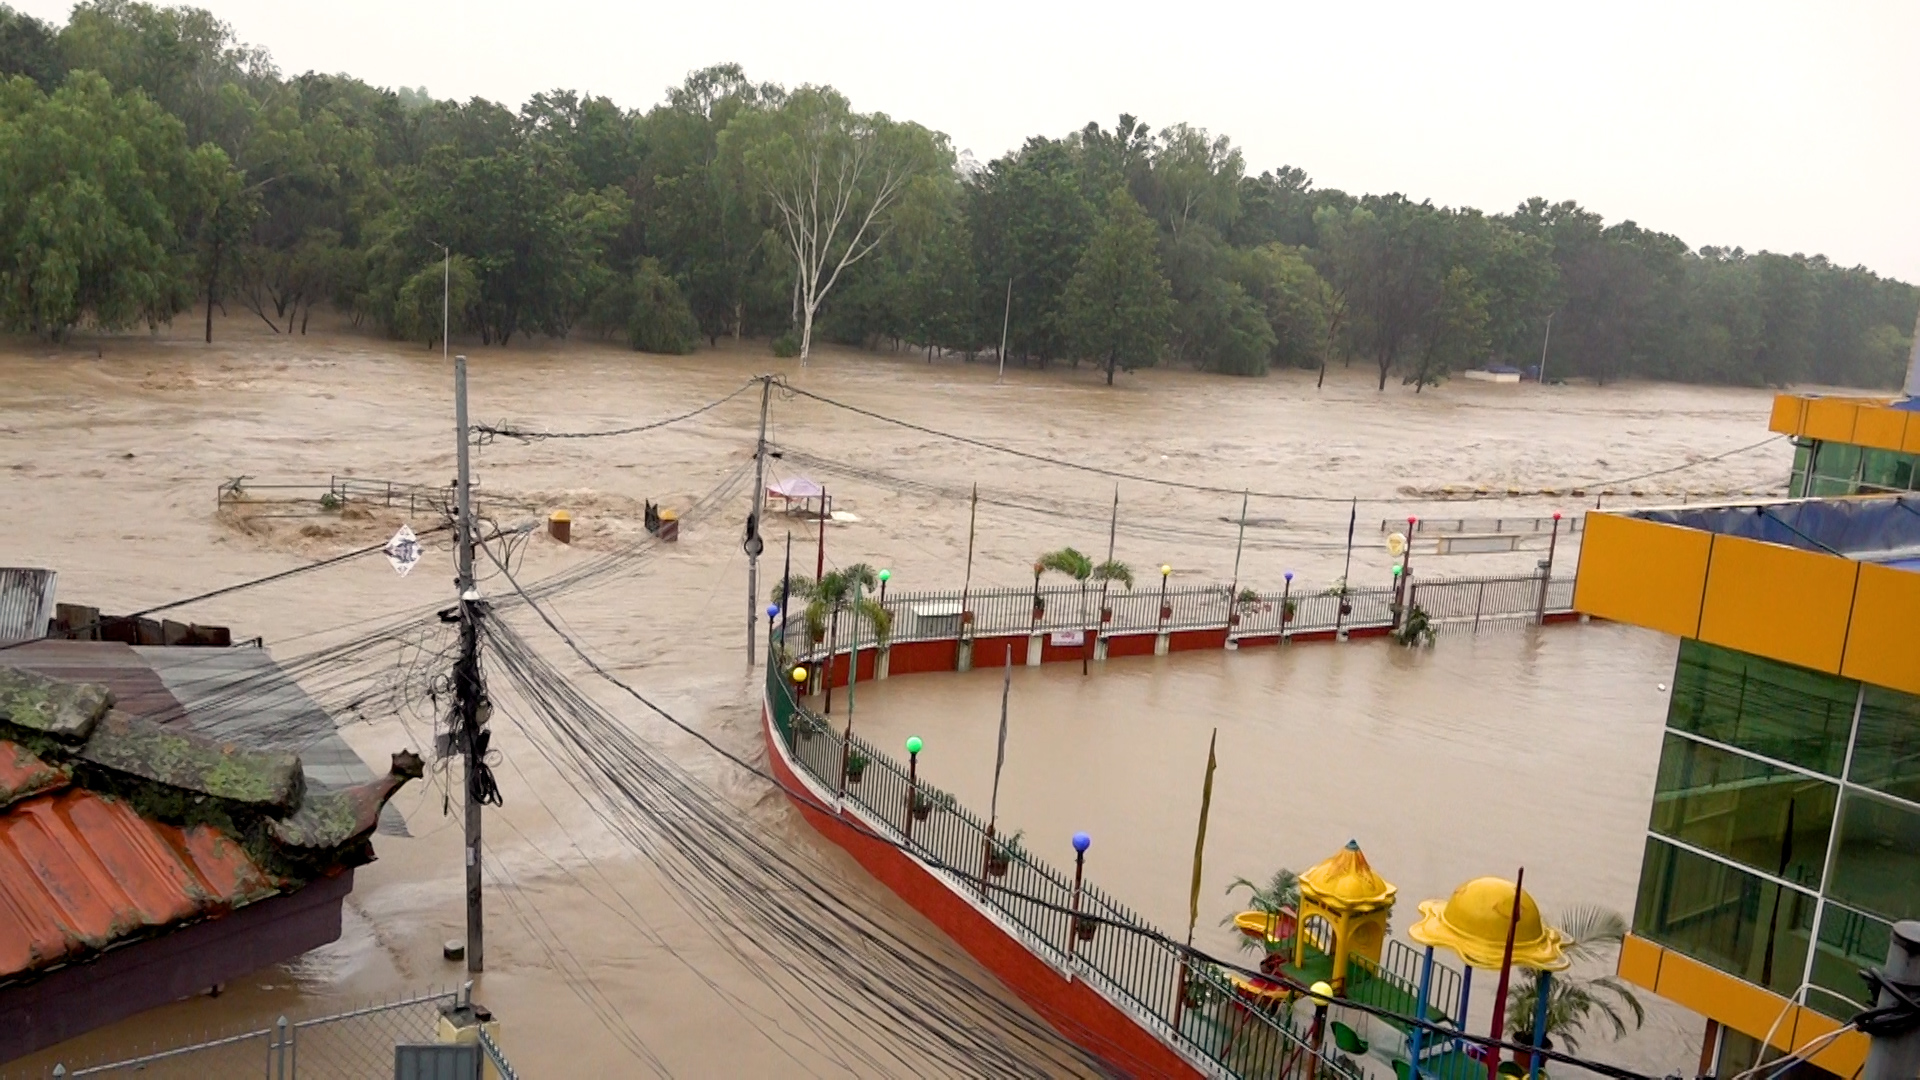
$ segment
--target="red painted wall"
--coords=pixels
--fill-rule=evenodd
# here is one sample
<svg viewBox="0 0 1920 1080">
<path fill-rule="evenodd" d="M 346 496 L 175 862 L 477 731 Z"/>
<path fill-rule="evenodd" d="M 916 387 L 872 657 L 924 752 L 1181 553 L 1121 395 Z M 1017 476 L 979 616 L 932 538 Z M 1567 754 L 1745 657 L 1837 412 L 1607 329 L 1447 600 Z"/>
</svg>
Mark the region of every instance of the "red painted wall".
<svg viewBox="0 0 1920 1080">
<path fill-rule="evenodd" d="M 1007 648 L 1012 647 L 1012 661 L 1015 666 L 1025 666 L 1027 658 L 1028 636 L 1020 635 L 976 638 L 973 648 L 973 665 L 974 669 L 987 668 L 1002 668 L 1006 662 Z"/>
<path fill-rule="evenodd" d="M 1051 631 L 1042 638 L 1041 663 L 1075 662 L 1080 662 L 1083 656 L 1091 659 L 1091 651 L 1086 645 L 1058 646 L 1053 643 Z"/>
<path fill-rule="evenodd" d="M 951 671 L 957 669 L 958 655 L 958 643 L 954 639 L 903 643 L 891 647 L 888 663 L 889 677 L 926 672 Z"/>
<path fill-rule="evenodd" d="M 1112 658 L 1153 655 L 1155 650 L 1156 633 L 1116 635 L 1107 639 L 1107 657 Z"/>
<path fill-rule="evenodd" d="M 1169 636 L 1169 652 L 1200 649 L 1223 649 L 1229 633 L 1226 628 L 1213 629 L 1174 631 Z"/>
<path fill-rule="evenodd" d="M 863 682 L 875 679 L 877 657 L 877 649 L 863 646 L 859 652 L 858 679 Z M 830 669 L 833 687 L 844 687 L 848 682 L 849 654 L 844 653 L 834 656 Z M 817 691 L 825 685 L 816 681 L 813 688 Z"/>
<path fill-rule="evenodd" d="M 904 852 L 862 833 L 838 817 L 812 805 L 794 800 L 804 819 L 824 837 L 848 851 L 868 872 L 916 909 L 1002 981 L 1064 1037 L 1111 1063 L 1116 1057 L 1143 1070 L 1139 1075 L 1174 1078 L 1200 1077 L 1198 1070 L 1101 995 L 1080 981 L 1069 982 Z M 763 729 L 770 765 L 781 783 L 805 791 L 804 782 L 787 764 L 774 727 L 763 703 Z"/>
</svg>

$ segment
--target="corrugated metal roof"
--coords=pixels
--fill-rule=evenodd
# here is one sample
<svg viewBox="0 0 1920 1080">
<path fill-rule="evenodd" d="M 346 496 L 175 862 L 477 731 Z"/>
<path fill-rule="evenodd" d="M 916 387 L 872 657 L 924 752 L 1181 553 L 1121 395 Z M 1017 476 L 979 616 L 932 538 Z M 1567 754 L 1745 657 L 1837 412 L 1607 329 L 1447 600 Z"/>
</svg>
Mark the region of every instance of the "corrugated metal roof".
<svg viewBox="0 0 1920 1080">
<path fill-rule="evenodd" d="M 183 829 L 144 819 L 125 801 L 69 787 L 17 802 L 0 815 L 0 979 L 44 969 L 169 926 L 220 914 L 279 892 L 284 883 L 274 882 L 232 838 L 206 825 Z M 47 767 L 14 743 L 0 741 L 0 761 L 23 773 Z"/>
<path fill-rule="evenodd" d="M 41 638 L 45 635 L 55 607 L 56 571 L 43 569 L 0 567 L 0 643 Z"/>
<path fill-rule="evenodd" d="M 333 717 L 278 668 L 268 649 L 254 648 L 217 648 L 140 647 L 108 642 L 46 640 L 8 651 L 5 663 L 66 681 L 107 685 L 121 710 L 161 724 L 177 725 L 251 749 L 292 750 L 300 755 L 309 789 L 325 791 L 366 783 L 376 775 L 339 734 Z M 381 814 L 380 832 L 384 835 L 408 836 L 404 821 L 397 808 L 387 806 Z"/>
</svg>

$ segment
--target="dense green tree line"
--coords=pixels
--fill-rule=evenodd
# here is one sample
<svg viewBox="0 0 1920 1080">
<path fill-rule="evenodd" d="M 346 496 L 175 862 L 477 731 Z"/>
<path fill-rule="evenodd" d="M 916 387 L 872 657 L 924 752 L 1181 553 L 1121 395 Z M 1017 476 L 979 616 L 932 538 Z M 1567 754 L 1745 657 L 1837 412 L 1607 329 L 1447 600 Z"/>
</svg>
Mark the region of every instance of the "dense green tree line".
<svg viewBox="0 0 1920 1080">
<path fill-rule="evenodd" d="M 774 338 L 776 350 L 804 356 L 816 339 L 980 357 L 1004 350 L 1014 363 L 1094 363 L 1108 374 L 1168 362 L 1233 375 L 1354 363 L 1418 389 L 1478 363 L 1547 364 L 1549 375 L 1775 384 L 1807 381 L 1881 387 L 1899 379 L 1920 300 L 1911 286 L 1816 257 L 1703 248 L 1565 203 L 1534 199 L 1504 215 L 1317 188 L 1295 167 L 1252 173 L 1230 140 L 1180 123 L 1157 131 L 1135 117 L 1042 137 L 984 165 L 955 154 L 944 136 L 914 123 L 859 112 L 832 88 L 756 84 L 731 64 L 698 71 L 644 112 L 562 91 L 537 96 L 516 112 L 482 98 L 458 103 L 333 75 L 285 76 L 205 11 L 118 0 L 87 0 L 61 28 L 0 10 L 0 328 L 58 338 L 78 327 L 112 329 L 165 322 L 195 306 L 244 313 L 279 333 L 302 334 L 316 304 L 395 337 L 437 343 L 447 299 L 452 332 L 503 345 L 527 335 L 612 337 L 648 351 L 683 352 L 722 336 Z"/>
</svg>

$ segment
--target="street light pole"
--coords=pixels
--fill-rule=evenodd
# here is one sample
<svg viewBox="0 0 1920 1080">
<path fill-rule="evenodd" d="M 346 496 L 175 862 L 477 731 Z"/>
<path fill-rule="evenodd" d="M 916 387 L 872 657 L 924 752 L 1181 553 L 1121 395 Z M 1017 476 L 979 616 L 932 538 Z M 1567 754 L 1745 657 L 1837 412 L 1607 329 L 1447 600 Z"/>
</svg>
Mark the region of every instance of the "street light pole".
<svg viewBox="0 0 1920 1080">
<path fill-rule="evenodd" d="M 1546 374 L 1547 353 L 1551 332 L 1551 323 L 1555 313 L 1550 312 L 1547 319 L 1543 343 L 1541 360 L 1539 368 L 1539 380 L 1542 385 L 1546 384 L 1545 374 Z"/>
<path fill-rule="evenodd" d="M 999 369 L 996 382 L 1003 382 L 1010 320 L 1011 293 L 1013 280 L 1010 275 L 1006 292 L 1005 310 L 1003 316 L 1003 334 L 998 356 L 999 364 Z"/>
</svg>

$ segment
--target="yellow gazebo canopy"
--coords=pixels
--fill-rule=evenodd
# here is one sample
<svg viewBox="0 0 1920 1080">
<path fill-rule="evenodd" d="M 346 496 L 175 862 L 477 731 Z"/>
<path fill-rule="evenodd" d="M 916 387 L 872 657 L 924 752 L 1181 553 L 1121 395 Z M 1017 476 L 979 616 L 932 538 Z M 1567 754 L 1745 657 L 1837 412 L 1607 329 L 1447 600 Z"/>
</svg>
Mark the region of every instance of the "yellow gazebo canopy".
<svg viewBox="0 0 1920 1080">
<path fill-rule="evenodd" d="M 1336 992 L 1344 992 L 1351 955 L 1357 954 L 1380 963 L 1388 921 L 1398 890 L 1373 870 L 1356 842 L 1351 839 L 1340 852 L 1301 874 L 1298 881 L 1300 897 L 1294 964 L 1299 967 L 1305 956 L 1307 920 L 1319 916 L 1331 929 L 1333 950 L 1330 982 Z"/>
<path fill-rule="evenodd" d="M 1469 965 L 1485 969 L 1501 968 L 1508 930 L 1513 918 L 1516 887 L 1513 882 L 1485 876 L 1468 882 L 1457 888 L 1446 901 L 1428 900 L 1418 905 L 1423 918 L 1408 930 L 1408 935 L 1421 944 L 1448 949 L 1459 955 Z M 1546 925 L 1534 899 L 1524 891 L 1519 892 L 1519 919 L 1514 934 L 1513 963 L 1515 967 L 1549 971 L 1563 970 L 1571 964 L 1564 951 L 1572 943 L 1562 931 Z"/>
</svg>

